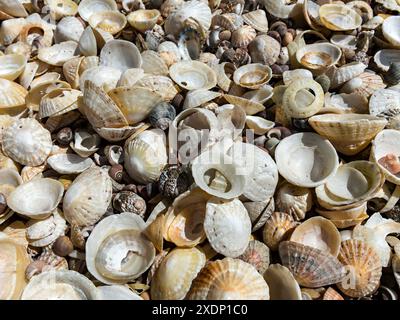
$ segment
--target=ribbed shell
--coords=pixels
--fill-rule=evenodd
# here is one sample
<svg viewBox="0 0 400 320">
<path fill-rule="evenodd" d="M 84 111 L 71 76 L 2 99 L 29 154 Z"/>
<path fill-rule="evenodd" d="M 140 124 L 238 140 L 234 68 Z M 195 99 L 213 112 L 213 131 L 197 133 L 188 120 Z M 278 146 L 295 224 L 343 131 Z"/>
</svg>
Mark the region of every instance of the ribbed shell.
<svg viewBox="0 0 400 320">
<path fill-rule="evenodd" d="M 300 285 L 312 288 L 316 288 L 337 283 L 343 280 L 345 274 L 343 266 L 338 260 L 338 259 L 327 252 L 323 251 L 291 241 L 283 241 L 279 247 L 279 252 L 283 265 L 287 267 L 292 273 Z"/>
<path fill-rule="evenodd" d="M 381 275 L 382 275 L 382 266 L 378 254 L 368 245 L 362 241 L 352 239 L 342 242 L 341 250 L 340 250 L 338 258 L 343 265 L 345 265 L 348 273 L 343 281 L 337 285 L 342 292 L 348 296 L 353 297 L 363 297 L 372 293 L 379 287 Z"/>
<path fill-rule="evenodd" d="M 251 240 L 248 245 L 245 251 L 242 255 L 238 256 L 238 258 L 252 265 L 256 268 L 259 273 L 263 275 L 266 270 L 268 269 L 270 261 L 270 249 L 263 243 L 259 241 L 255 240 Z"/>
<path fill-rule="evenodd" d="M 37 166 L 43 163 L 51 152 L 52 146 L 52 142 L 50 132 L 43 127 L 37 120 L 30 118 L 23 119 L 18 119 L 4 131 L 3 138 L 3 151 L 14 160 L 23 165 Z"/>
<path fill-rule="evenodd" d="M 71 224 L 75 224 L 79 226 L 90 226 L 96 223 L 105 213 L 111 201 L 112 193 L 112 184 L 111 179 L 108 175 L 107 171 L 102 170 L 98 167 L 93 167 L 80 174 L 73 182 L 65 194 L 63 202 L 63 210 L 66 220 Z"/>
<path fill-rule="evenodd" d="M 155 300 L 179 300 L 184 298 L 188 292 L 191 286 L 193 280 L 204 266 L 206 262 L 206 257 L 203 252 L 196 248 L 184 249 L 186 248 L 175 248 L 163 259 L 151 281 L 151 298 Z"/>
<path fill-rule="evenodd" d="M 82 95 L 81 91 L 72 89 L 56 89 L 43 96 L 39 106 L 39 117 L 40 119 L 51 116 L 60 115 L 72 110 L 79 108 L 77 102 L 78 101 L 78 97 Z"/>
<path fill-rule="evenodd" d="M 2 113 L 7 112 L 7 109 L 11 108 L 20 107 L 24 106 L 25 102 L 25 98 L 28 93 L 26 89 L 20 85 L 12 81 L 5 79 L 0 78 L 0 112 Z"/>
<path fill-rule="evenodd" d="M 267 245 L 270 249 L 275 251 L 278 250 L 279 244 L 282 241 L 287 237 L 287 233 L 294 228 L 296 224 L 292 217 L 288 214 L 284 212 L 274 212 L 268 219 L 265 223 L 263 230 L 263 240 Z"/>
<path fill-rule="evenodd" d="M 136 87 L 145 87 L 157 93 L 162 96 L 163 100 L 167 102 L 172 100 L 178 92 L 175 87 L 174 83 L 169 77 L 156 75 L 146 75 L 138 80 L 135 84 Z"/>
<path fill-rule="evenodd" d="M 238 259 L 227 258 L 211 262 L 204 267 L 193 282 L 192 286 L 187 297 L 190 300 L 269 300 L 269 288 L 266 282 L 253 266 Z"/>
</svg>

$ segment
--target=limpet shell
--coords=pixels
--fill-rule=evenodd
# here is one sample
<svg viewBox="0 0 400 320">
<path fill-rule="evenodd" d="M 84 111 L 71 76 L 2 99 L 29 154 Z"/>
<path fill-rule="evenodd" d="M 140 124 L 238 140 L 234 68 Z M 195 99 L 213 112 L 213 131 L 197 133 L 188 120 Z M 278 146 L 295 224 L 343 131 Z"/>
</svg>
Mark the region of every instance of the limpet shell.
<svg viewBox="0 0 400 320">
<path fill-rule="evenodd" d="M 297 282 L 289 270 L 289 269 L 279 264 L 272 264 L 263 275 L 270 289 L 270 300 L 302 300 L 302 296 L 299 284 Z"/>
</svg>

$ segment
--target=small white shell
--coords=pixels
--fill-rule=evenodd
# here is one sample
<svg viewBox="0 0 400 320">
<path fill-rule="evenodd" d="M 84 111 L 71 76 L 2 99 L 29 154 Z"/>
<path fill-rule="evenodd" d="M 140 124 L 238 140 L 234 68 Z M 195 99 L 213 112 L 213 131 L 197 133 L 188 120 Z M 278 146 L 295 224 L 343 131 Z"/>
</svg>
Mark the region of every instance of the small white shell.
<svg viewBox="0 0 400 320">
<path fill-rule="evenodd" d="M 102 49 L 100 53 L 100 66 L 105 66 L 112 67 L 121 71 L 121 73 L 128 69 L 133 68 L 140 68 L 142 64 L 142 59 L 139 51 L 135 44 L 131 42 L 124 40 L 111 40 L 106 43 Z"/>
<path fill-rule="evenodd" d="M 98 134 L 90 132 L 84 129 L 79 129 L 75 131 L 74 140 L 75 141 L 70 143 L 70 147 L 79 155 L 82 157 L 88 157 L 94 153 L 98 150 L 100 146 L 101 140 Z"/>
<path fill-rule="evenodd" d="M 83 158 L 78 155 L 74 154 L 57 154 L 49 157 L 47 160 L 49 166 L 56 171 L 61 174 L 76 174 L 80 173 L 84 171 L 93 165 L 93 160 L 89 158 Z"/>
<path fill-rule="evenodd" d="M 88 21 L 91 15 L 97 12 L 112 10 L 116 11 L 117 10 L 118 10 L 116 1 L 114 0 L 83 0 L 79 2 L 78 11 L 80 17 L 86 21 Z"/>
<path fill-rule="evenodd" d="M 38 59 L 48 64 L 55 66 L 61 66 L 67 61 L 75 57 L 76 57 L 76 51 L 78 47 L 77 42 L 73 41 L 66 41 L 56 44 L 50 47 L 43 47 L 39 48 Z"/>
</svg>

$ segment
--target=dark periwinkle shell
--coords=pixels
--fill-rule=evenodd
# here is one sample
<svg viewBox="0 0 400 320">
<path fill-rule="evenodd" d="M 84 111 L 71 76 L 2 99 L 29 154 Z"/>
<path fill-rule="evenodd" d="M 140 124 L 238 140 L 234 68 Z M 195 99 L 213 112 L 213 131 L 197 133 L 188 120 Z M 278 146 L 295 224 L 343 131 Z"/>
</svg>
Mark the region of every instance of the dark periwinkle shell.
<svg viewBox="0 0 400 320">
<path fill-rule="evenodd" d="M 150 122 L 153 127 L 158 128 L 162 130 L 166 130 L 169 126 L 169 125 L 173 120 L 176 116 L 176 111 L 174 107 L 170 104 L 166 102 L 161 102 L 154 107 L 150 113 L 148 118 Z"/>
<path fill-rule="evenodd" d="M 113 200 L 113 208 L 119 212 L 129 212 L 137 214 L 143 218 L 146 211 L 146 201 L 141 197 L 135 193 L 130 191 L 122 191 L 117 193 Z"/>
<path fill-rule="evenodd" d="M 192 182 L 191 176 L 185 171 L 183 167 L 171 166 L 163 171 L 160 176 L 159 181 L 159 189 L 162 194 L 168 197 L 173 198 L 177 197 L 179 195 L 188 190 Z"/>
</svg>

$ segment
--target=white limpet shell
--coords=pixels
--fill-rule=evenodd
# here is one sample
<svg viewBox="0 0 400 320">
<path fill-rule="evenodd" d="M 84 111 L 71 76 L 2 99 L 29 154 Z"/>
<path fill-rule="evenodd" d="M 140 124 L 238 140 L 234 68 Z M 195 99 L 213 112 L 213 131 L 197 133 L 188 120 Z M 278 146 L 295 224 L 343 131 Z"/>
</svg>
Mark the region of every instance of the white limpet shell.
<svg viewBox="0 0 400 320">
<path fill-rule="evenodd" d="M 13 115 L 13 113 L 17 113 L 25 109 L 25 98 L 28 92 L 24 87 L 12 81 L 0 78 L 0 114 L 5 114 Z"/>
<path fill-rule="evenodd" d="M 14 160 L 23 165 L 37 166 L 43 163 L 51 152 L 52 146 L 52 142 L 50 132 L 43 127 L 37 120 L 30 118 L 18 119 L 4 131 L 2 142 L 3 151 Z"/>
<path fill-rule="evenodd" d="M 206 257 L 204 253 L 197 248 L 175 248 L 163 259 L 155 274 L 152 279 L 151 286 L 151 295 L 154 300 L 179 300 L 184 299 L 190 288 L 193 281 L 199 272 L 204 266 L 206 262 Z"/>
<path fill-rule="evenodd" d="M 137 82 L 145 76 L 144 70 L 141 68 L 132 68 L 125 70 L 122 74 L 117 84 L 117 87 L 125 86 L 130 87 L 134 86 Z"/>
<path fill-rule="evenodd" d="M 319 43 L 309 44 L 302 47 L 296 51 L 296 58 L 299 63 L 306 68 L 316 72 L 320 72 L 326 70 L 330 67 L 334 65 L 340 60 L 342 53 L 341 49 L 337 46 L 331 43 L 326 42 Z"/>
<path fill-rule="evenodd" d="M 141 9 L 139 9 L 128 14 L 127 19 L 130 25 L 137 30 L 141 32 L 145 32 L 145 31 L 153 29 L 161 15 L 159 11 L 155 9 L 151 10 Z"/>
<path fill-rule="evenodd" d="M 112 10 L 116 11 L 118 10 L 117 3 L 113 0 L 83 0 L 79 2 L 78 11 L 78 12 L 80 16 L 83 20 L 88 21 L 90 17 L 93 13 L 104 11 Z"/>
<path fill-rule="evenodd" d="M 24 70 L 25 67 L 27 62 L 25 57 L 21 54 L 7 54 L 3 56 L 0 56 L 0 78 L 2 78 L 13 81 L 14 80 L 20 76 Z"/>
<path fill-rule="evenodd" d="M 103 286 L 98 286 L 96 287 L 99 293 L 99 299 L 97 300 L 143 300 L 139 295 L 135 293 L 127 287 L 122 285 L 101 285 Z"/>
<path fill-rule="evenodd" d="M 264 6 L 267 12 L 268 12 L 274 16 L 283 19 L 292 18 L 302 13 L 302 8 L 301 3 L 296 1 L 295 3 L 288 3 L 284 0 L 263 0 L 259 2 L 264 5 Z"/>
<path fill-rule="evenodd" d="M 110 34 L 114 35 L 122 31 L 127 24 L 127 20 L 125 15 L 118 11 L 108 10 L 110 11 L 102 11 L 93 13 L 90 17 L 88 22 L 91 27 L 101 30 Z"/>
<path fill-rule="evenodd" d="M 240 200 L 236 199 L 230 200 L 223 200 L 214 197 L 207 202 L 206 209 L 206 213 L 204 223 L 204 229 L 208 239 L 213 249 L 227 257 L 235 258 L 243 254 L 247 247 L 250 239 L 251 231 L 251 221 L 246 209 Z"/>
<path fill-rule="evenodd" d="M 95 227 L 86 242 L 86 262 L 89 272 L 98 280 L 106 284 L 124 284 L 133 281 L 147 270 L 153 262 L 155 257 L 155 249 L 153 245 L 142 233 L 145 227 L 145 223 L 142 218 L 135 214 L 126 212 L 109 216 L 100 221 Z"/>
<path fill-rule="evenodd" d="M 74 141 L 70 143 L 70 147 L 81 157 L 88 157 L 97 151 L 100 147 L 101 140 L 98 134 L 88 131 L 85 129 L 80 129 L 75 131 L 74 137 Z"/>
<path fill-rule="evenodd" d="M 308 219 L 298 226 L 295 229 L 290 238 L 290 241 L 294 241 L 301 244 L 312 247 L 316 248 L 323 251 L 329 251 L 333 256 L 337 257 L 340 250 L 341 239 L 340 234 L 335 225 L 326 218 L 316 216 Z"/>
<path fill-rule="evenodd" d="M 400 48 L 400 17 L 398 16 L 391 16 L 387 18 L 383 21 L 382 28 L 382 32 L 385 38 L 396 48 Z"/>
<path fill-rule="evenodd" d="M 370 158 L 378 165 L 380 169 L 384 174 L 387 180 L 397 185 L 400 185 L 400 173 L 394 174 L 392 173 L 379 163 L 380 159 L 390 154 L 396 155 L 397 159 L 400 155 L 400 132 L 397 130 L 389 129 L 385 129 L 378 133 L 372 143 L 371 153 Z"/>
<path fill-rule="evenodd" d="M 267 120 L 264 118 L 256 116 L 246 116 L 246 124 L 248 128 L 254 130 L 255 135 L 263 135 L 266 133 L 275 126 L 275 122 Z"/>
<path fill-rule="evenodd" d="M 163 169 L 167 164 L 168 159 L 166 145 L 166 138 L 164 132 L 156 129 L 142 131 L 136 137 L 132 136 L 132 139 L 128 139 L 125 143 L 125 147 L 124 166 L 131 178 L 141 183 L 148 183 L 156 181 L 159 177 Z"/>
<path fill-rule="evenodd" d="M 48 165 L 57 172 L 61 174 L 78 174 L 84 171 L 93 165 L 93 160 L 89 158 L 83 158 L 78 155 L 74 154 L 55 154 L 57 155 L 50 156 L 47 160 Z"/>
<path fill-rule="evenodd" d="M 362 17 L 354 10 L 348 6 L 344 4 L 325 4 L 320 7 L 319 12 L 319 16 L 324 26 L 329 29 L 335 31 L 343 31 L 352 30 L 356 29 L 360 27 L 362 23 Z"/>
<path fill-rule="evenodd" d="M 348 81 L 341 87 L 340 91 L 341 93 L 356 94 L 366 98 L 367 99 L 376 91 L 385 88 L 386 86 L 381 76 L 378 74 L 369 70 L 367 70 L 355 78 Z"/>
<path fill-rule="evenodd" d="M 184 61 L 178 62 L 172 65 L 169 70 L 170 77 L 181 87 L 187 90 L 204 89 L 210 89 L 216 86 L 217 82 L 217 77 L 215 72 L 208 66 L 206 64 L 199 61 L 193 61 Z"/>
<path fill-rule="evenodd" d="M 236 84 L 245 88 L 252 89 L 259 89 L 269 81 L 272 77 L 272 71 L 269 66 L 258 63 L 254 63 L 252 64 L 247 64 L 242 66 L 235 70 L 233 75 L 233 79 Z"/>
<path fill-rule="evenodd" d="M 296 69 L 294 70 L 284 71 L 282 75 L 283 77 L 283 81 L 285 85 L 290 85 L 294 80 L 303 79 L 311 79 L 312 81 L 313 77 L 312 72 L 306 69 Z"/>
<path fill-rule="evenodd" d="M 12 168 L 2 167 L 0 170 L 0 192 L 7 198 L 11 192 L 23 182 L 21 177 L 18 172 L 18 171 Z"/>
<path fill-rule="evenodd" d="M 59 21 L 57 25 L 54 33 L 55 41 L 58 43 L 71 40 L 77 42 L 78 42 L 84 30 L 84 26 L 78 18 L 71 16 L 66 16 Z"/>
<path fill-rule="evenodd" d="M 275 151 L 275 159 L 279 172 L 286 180 L 295 185 L 306 187 L 316 187 L 323 184 L 330 176 L 334 175 L 339 165 L 338 156 L 334 147 L 329 141 L 314 133 L 297 133 L 283 139 L 278 145 Z"/>
<path fill-rule="evenodd" d="M 252 144 L 237 142 L 236 141 L 228 151 L 228 155 L 232 157 L 238 165 L 237 168 L 237 174 L 241 174 L 245 175 L 246 184 L 242 195 L 253 201 L 264 201 L 273 196 L 278 182 L 278 171 L 277 166 L 269 154 L 265 151 Z"/>
<path fill-rule="evenodd" d="M 391 249 L 386 239 L 387 236 L 392 233 L 400 233 L 400 223 L 393 221 L 395 220 L 383 218 L 378 211 L 371 216 L 364 225 L 358 225 L 353 229 L 352 238 L 358 240 L 365 241 L 368 245 L 372 247 L 379 256 L 383 267 L 389 266 L 392 253 Z"/>
<path fill-rule="evenodd" d="M 196 90 L 192 90 L 188 92 L 184 101 L 183 108 L 184 109 L 194 108 L 200 106 L 205 103 L 213 100 L 221 96 L 222 95 L 220 92 L 216 92 L 204 89 L 198 89 Z"/>
<path fill-rule="evenodd" d="M 7 199 L 8 206 L 14 211 L 22 215 L 35 219 L 42 219 L 51 215 L 61 201 L 64 191 L 63 184 L 56 180 L 48 178 L 41 179 L 34 179 L 20 185 L 11 193 Z"/>
<path fill-rule="evenodd" d="M 43 47 L 39 48 L 38 59 L 44 62 L 53 66 L 61 66 L 67 61 L 77 56 L 76 53 L 78 46 L 77 42 L 73 41 L 65 41 L 58 44 L 56 44 L 50 47 Z"/>
<path fill-rule="evenodd" d="M 271 264 L 263 276 L 269 287 L 270 291 L 270 300 L 302 300 L 302 296 L 299 284 L 297 282 L 290 271 L 285 267 L 279 264 Z"/>
<path fill-rule="evenodd" d="M 26 225 L 26 237 L 28 240 L 30 245 L 34 247 L 45 247 L 53 243 L 59 237 L 65 234 L 68 227 L 65 219 L 61 215 L 59 209 L 53 211 L 52 215 L 47 218 L 43 220 L 30 220 Z"/>
<path fill-rule="evenodd" d="M 268 22 L 265 11 L 260 9 L 257 10 L 248 12 L 242 15 L 242 17 L 245 23 L 252 27 L 256 30 L 262 32 L 268 32 L 269 28 L 268 27 Z"/>
<path fill-rule="evenodd" d="M 121 71 L 115 68 L 106 66 L 96 66 L 86 70 L 80 75 L 79 84 L 80 89 L 84 92 L 85 84 L 86 81 L 90 81 L 95 85 L 102 88 L 105 92 L 113 89 L 116 87 L 119 80 L 121 76 Z"/>
<path fill-rule="evenodd" d="M 99 300 L 99 293 L 92 281 L 78 272 L 71 270 L 51 270 L 32 277 L 22 294 L 21 300 Z"/>
<path fill-rule="evenodd" d="M 122 73 L 128 69 L 133 68 L 140 68 L 142 64 L 142 60 L 140 52 L 136 46 L 136 45 L 131 42 L 124 40 L 111 40 L 106 43 L 103 47 L 100 53 L 100 66 L 105 66 L 112 67 L 119 70 Z"/>
<path fill-rule="evenodd" d="M 112 193 L 112 183 L 107 171 L 98 167 L 94 167 L 88 169 L 82 173 L 75 179 L 66 192 L 63 201 L 63 211 L 66 219 L 70 224 L 74 224 L 85 227 L 94 225 L 105 213 L 111 201 Z"/>
<path fill-rule="evenodd" d="M 394 49 L 382 49 L 377 52 L 374 56 L 374 61 L 379 68 L 383 71 L 388 71 L 391 63 L 393 63 L 400 62 L 400 50 Z"/>
</svg>

